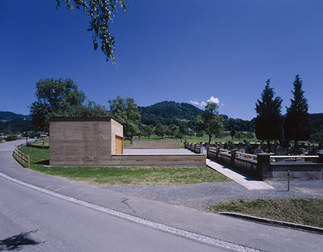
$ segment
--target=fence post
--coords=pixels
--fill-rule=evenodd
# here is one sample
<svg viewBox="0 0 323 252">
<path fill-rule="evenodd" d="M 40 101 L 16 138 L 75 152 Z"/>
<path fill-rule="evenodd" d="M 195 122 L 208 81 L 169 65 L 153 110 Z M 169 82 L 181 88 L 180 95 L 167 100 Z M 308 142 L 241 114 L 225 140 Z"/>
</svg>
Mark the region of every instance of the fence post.
<svg viewBox="0 0 323 252">
<path fill-rule="evenodd" d="M 257 154 L 257 177 L 262 180 L 268 178 L 272 176 L 271 172 L 270 163 L 270 154 L 266 153 L 261 153 Z"/>
<path fill-rule="evenodd" d="M 235 149 L 233 150 L 231 150 L 231 166 L 234 167 L 235 167 L 235 162 L 236 154 L 237 150 Z"/>
<path fill-rule="evenodd" d="M 318 159 L 318 163 L 323 163 L 323 152 L 321 151 L 317 153 L 319 157 Z"/>
</svg>

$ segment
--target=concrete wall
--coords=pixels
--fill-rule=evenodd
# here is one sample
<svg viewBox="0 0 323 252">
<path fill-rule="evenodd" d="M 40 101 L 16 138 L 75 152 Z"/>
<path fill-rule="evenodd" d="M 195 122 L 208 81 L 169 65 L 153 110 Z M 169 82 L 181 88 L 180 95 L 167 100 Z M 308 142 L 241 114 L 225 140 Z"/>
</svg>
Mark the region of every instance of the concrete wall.
<svg viewBox="0 0 323 252">
<path fill-rule="evenodd" d="M 300 162 L 270 162 L 270 155 L 265 153 L 257 154 L 257 160 L 253 160 L 248 158 L 239 157 L 236 155 L 236 151 L 232 150 L 231 153 L 222 152 L 218 149 L 214 150 L 208 150 L 207 157 L 211 159 L 240 171 L 250 176 L 263 180 L 269 179 L 282 180 L 287 180 L 287 172 L 290 171 L 290 178 L 295 179 L 305 180 L 312 179 L 316 179 L 323 180 L 323 163 L 322 154 L 318 154 L 319 156 L 318 162 L 312 162 L 308 161 Z"/>
<path fill-rule="evenodd" d="M 137 166 L 160 167 L 206 167 L 206 156 L 204 155 L 112 155 L 109 159 L 105 160 L 96 160 L 95 163 L 87 163 L 74 160 L 70 160 L 57 162 L 54 165 L 66 167 L 71 166 L 107 166 L 105 167 L 114 166 L 126 167 Z"/>
<path fill-rule="evenodd" d="M 304 179 L 315 179 L 322 180 L 323 178 L 323 164 L 311 163 L 299 162 L 301 163 L 292 162 L 290 163 L 271 163 L 271 178 L 277 180 L 286 180 L 288 171 L 290 171 L 290 178 L 293 179 L 303 180 Z"/>
<path fill-rule="evenodd" d="M 67 167 L 70 166 L 143 166 L 166 167 L 202 167 L 206 165 L 206 155 L 119 155 L 115 155 L 115 135 L 123 137 L 123 126 L 110 118 L 53 118 L 50 123 L 50 165 Z M 157 141 L 160 142 L 172 142 L 165 145 L 161 144 L 157 146 L 154 140 L 155 144 L 149 145 L 157 148 L 162 146 L 175 148 L 175 141 Z M 179 148 L 179 144 L 176 143 L 176 147 Z"/>
<path fill-rule="evenodd" d="M 134 139 L 133 144 L 125 146 L 123 147 L 126 149 L 179 149 L 180 147 L 180 141 L 176 140 L 135 140 Z"/>
<path fill-rule="evenodd" d="M 240 157 L 236 157 L 234 152 L 230 153 L 217 151 L 213 151 L 209 150 L 207 153 L 207 157 L 220 163 L 227 166 L 232 167 L 250 176 L 256 177 L 257 178 L 262 179 L 257 166 L 257 161 L 246 158 Z"/>
<path fill-rule="evenodd" d="M 72 164 L 75 165 L 87 165 L 99 163 L 104 163 L 111 159 L 111 155 L 113 154 L 111 134 L 112 130 L 110 122 L 114 122 L 114 120 L 110 118 L 53 118 L 50 123 L 50 165 Z M 114 132 L 120 133 L 114 126 Z"/>
</svg>

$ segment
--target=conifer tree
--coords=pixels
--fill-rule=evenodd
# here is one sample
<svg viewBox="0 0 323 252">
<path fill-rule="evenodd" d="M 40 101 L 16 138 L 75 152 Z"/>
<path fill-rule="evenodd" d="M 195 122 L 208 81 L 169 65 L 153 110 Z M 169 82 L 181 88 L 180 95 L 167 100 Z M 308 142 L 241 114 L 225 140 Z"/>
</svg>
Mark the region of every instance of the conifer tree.
<svg viewBox="0 0 323 252">
<path fill-rule="evenodd" d="M 261 100 L 257 100 L 256 107 L 256 111 L 258 114 L 255 120 L 256 136 L 258 139 L 267 141 L 268 147 L 268 151 L 271 151 L 270 145 L 270 141 L 275 140 L 280 140 L 282 135 L 282 122 L 281 107 L 282 99 L 278 96 L 274 98 L 274 93 L 273 88 L 270 87 L 270 79 L 268 79 L 266 83 L 265 89 L 263 91 L 261 95 Z"/>
<path fill-rule="evenodd" d="M 299 140 L 308 140 L 310 136 L 311 132 L 311 125 L 309 120 L 308 107 L 307 99 L 304 96 L 304 92 L 302 89 L 302 81 L 297 74 L 295 80 L 293 84 L 295 89 L 292 91 L 293 95 L 293 99 L 291 99 L 291 104 L 287 111 L 284 128 L 285 137 L 289 140 L 293 140 L 296 147 Z"/>
</svg>

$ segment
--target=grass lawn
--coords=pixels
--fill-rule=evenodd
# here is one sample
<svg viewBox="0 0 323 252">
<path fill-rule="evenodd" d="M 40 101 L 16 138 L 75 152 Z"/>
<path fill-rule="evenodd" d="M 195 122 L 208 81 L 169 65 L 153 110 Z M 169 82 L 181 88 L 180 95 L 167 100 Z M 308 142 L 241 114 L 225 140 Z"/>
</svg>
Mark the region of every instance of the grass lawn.
<svg viewBox="0 0 323 252">
<path fill-rule="evenodd" d="M 207 167 L 193 168 L 158 168 L 136 167 L 44 167 L 49 164 L 49 149 L 47 148 L 43 149 L 38 147 L 24 147 L 19 150 L 30 156 L 30 169 L 41 172 L 46 174 L 59 176 L 67 178 L 96 184 L 113 185 L 169 185 L 192 184 L 211 182 L 219 182 L 230 181 L 228 178 L 217 172 Z"/>
<path fill-rule="evenodd" d="M 150 136 L 150 138 L 143 136 L 142 135 L 141 140 L 179 140 L 181 143 L 181 148 L 184 148 L 184 143 L 185 141 L 194 143 L 207 142 L 208 142 L 208 137 L 205 133 L 203 136 L 199 137 L 193 135 L 193 136 L 184 135 L 183 139 L 176 139 L 169 137 L 165 136 L 163 139 L 154 134 Z M 227 142 L 232 140 L 233 139 L 229 136 L 224 136 L 226 137 L 216 138 L 212 138 L 211 142 Z M 252 143 L 257 142 L 257 139 L 255 138 L 251 138 L 253 139 L 247 139 L 248 141 Z M 238 143 L 244 140 L 242 139 L 240 139 L 234 138 L 234 142 L 237 143 Z M 130 141 L 128 140 L 124 140 L 124 145 L 129 145 L 130 143 Z"/>
<path fill-rule="evenodd" d="M 235 200 L 218 204 L 218 205 L 210 207 L 210 211 L 217 213 L 220 212 L 234 212 L 246 214 L 259 217 L 290 222 L 320 227 L 323 228 L 323 199 L 252 199 L 250 200 Z"/>
</svg>

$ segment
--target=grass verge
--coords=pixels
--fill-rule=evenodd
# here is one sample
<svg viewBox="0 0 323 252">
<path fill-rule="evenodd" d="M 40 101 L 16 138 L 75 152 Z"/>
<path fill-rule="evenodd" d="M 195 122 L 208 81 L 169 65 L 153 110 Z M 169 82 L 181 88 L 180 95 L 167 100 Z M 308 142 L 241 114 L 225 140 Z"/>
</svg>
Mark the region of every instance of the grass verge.
<svg viewBox="0 0 323 252">
<path fill-rule="evenodd" d="M 46 174 L 64 177 L 69 179 L 82 181 L 90 183 L 108 185 L 170 185 L 193 184 L 211 182 L 221 182 L 230 181 L 228 178 L 217 172 L 207 167 L 193 168 L 166 168 L 144 167 L 64 167 L 44 167 L 49 164 L 49 149 L 45 149 L 34 147 L 24 147 L 19 150 L 30 156 L 30 169 L 41 172 Z"/>
<path fill-rule="evenodd" d="M 277 220 L 307 225 L 315 226 L 323 228 L 323 199 L 257 199 L 245 200 L 239 199 L 241 200 L 235 200 L 218 204 L 218 205 L 210 207 L 210 211 L 217 213 L 226 211 L 229 212 L 236 212 L 263 218 L 267 218 Z"/>
</svg>

